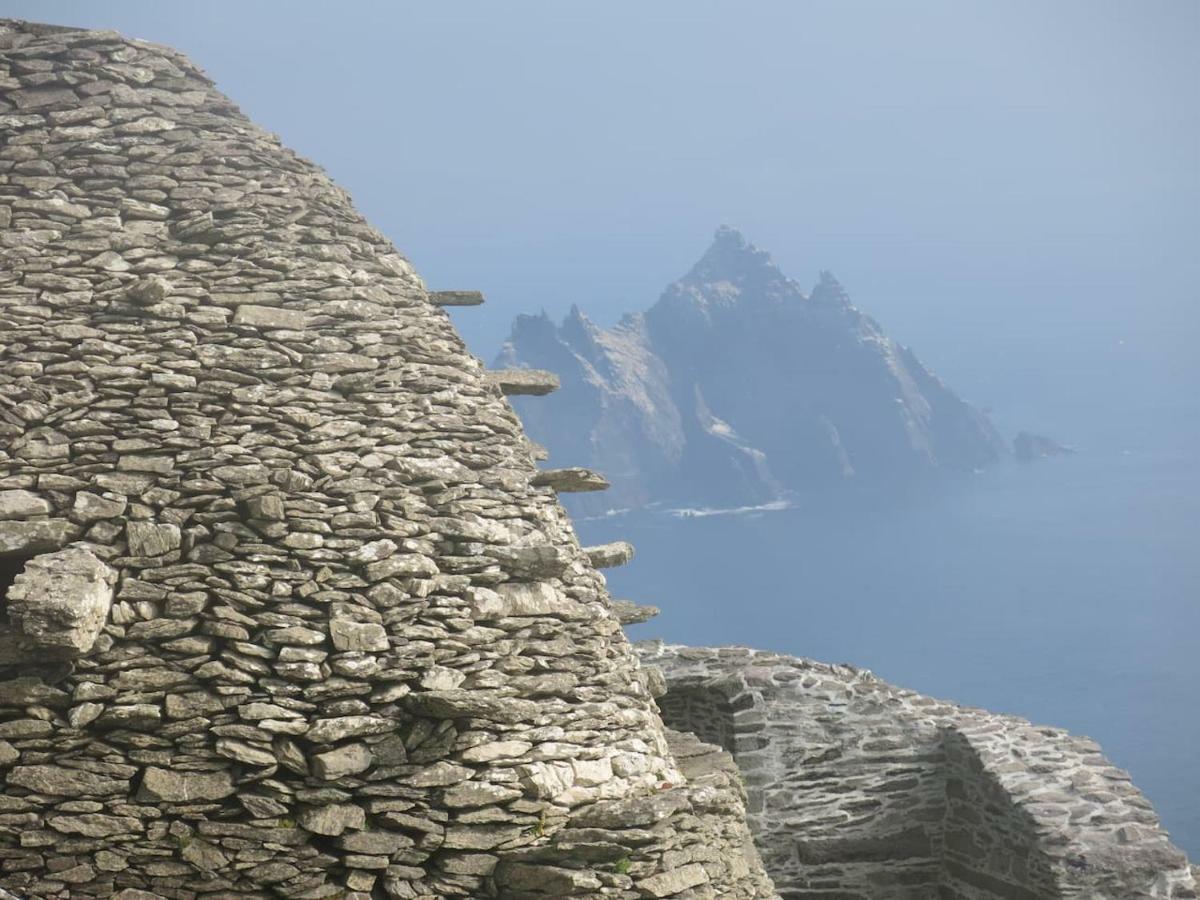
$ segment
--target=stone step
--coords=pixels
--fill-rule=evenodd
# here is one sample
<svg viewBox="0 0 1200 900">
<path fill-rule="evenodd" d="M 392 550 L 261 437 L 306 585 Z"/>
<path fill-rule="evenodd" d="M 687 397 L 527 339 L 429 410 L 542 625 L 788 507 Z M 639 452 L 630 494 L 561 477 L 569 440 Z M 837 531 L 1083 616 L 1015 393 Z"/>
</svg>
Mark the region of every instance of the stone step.
<svg viewBox="0 0 1200 900">
<path fill-rule="evenodd" d="M 430 302 L 440 307 L 461 307 L 478 306 L 484 304 L 484 295 L 479 291 L 452 291 L 435 291 L 429 293 Z"/>
<path fill-rule="evenodd" d="M 582 467 L 570 467 L 566 468 L 540 470 L 530 482 L 536 487 L 549 487 L 561 493 L 588 492 L 606 490 L 611 485 L 601 474 Z"/>
<path fill-rule="evenodd" d="M 627 541 L 616 541 L 609 543 L 582 548 L 594 568 L 613 568 L 625 565 L 635 557 L 635 547 Z"/>
<path fill-rule="evenodd" d="M 556 374 L 544 370 L 516 368 L 493 370 L 486 373 L 486 380 L 490 383 L 498 386 L 505 396 L 527 395 L 542 396 L 550 393 L 560 388 L 560 380 Z"/>
</svg>

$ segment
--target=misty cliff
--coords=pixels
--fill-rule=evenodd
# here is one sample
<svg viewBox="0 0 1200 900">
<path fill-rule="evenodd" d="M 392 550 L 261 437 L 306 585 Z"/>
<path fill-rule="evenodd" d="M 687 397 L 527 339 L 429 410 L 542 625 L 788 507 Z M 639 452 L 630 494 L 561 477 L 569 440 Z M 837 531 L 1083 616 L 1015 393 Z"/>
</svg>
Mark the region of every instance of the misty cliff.
<svg viewBox="0 0 1200 900">
<path fill-rule="evenodd" d="M 548 369 L 560 375 L 562 389 L 546 398 L 514 401 L 530 435 L 547 446 L 556 465 L 585 465 L 602 471 L 614 484 L 603 498 L 575 498 L 580 507 L 593 510 L 649 504 L 727 506 L 760 504 L 792 493 L 858 485 L 901 488 L 945 470 L 971 470 L 997 461 L 1006 446 L 984 414 L 968 405 L 850 301 L 840 284 L 826 272 L 809 295 L 734 229 L 722 227 L 701 259 L 645 313 L 628 316 L 612 329 L 600 328 L 576 308 L 557 326 L 546 315 L 518 317 L 496 365 Z"/>
</svg>

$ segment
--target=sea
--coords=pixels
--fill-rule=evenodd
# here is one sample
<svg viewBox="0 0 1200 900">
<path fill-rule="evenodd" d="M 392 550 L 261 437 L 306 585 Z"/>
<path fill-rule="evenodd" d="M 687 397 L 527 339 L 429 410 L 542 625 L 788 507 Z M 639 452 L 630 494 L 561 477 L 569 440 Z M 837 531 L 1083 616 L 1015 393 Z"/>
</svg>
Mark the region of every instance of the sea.
<svg viewBox="0 0 1200 900">
<path fill-rule="evenodd" d="M 797 498 L 782 508 L 723 510 L 639 510 L 575 519 L 584 543 L 629 539 L 639 552 L 631 564 L 606 572 L 613 595 L 662 608 L 659 618 L 631 629 L 631 636 L 702 645 L 747 645 L 825 661 L 852 663 L 894 683 L 938 697 L 1020 716 L 1094 738 L 1152 801 L 1177 845 L 1200 861 L 1200 401 L 1188 390 L 1165 391 L 1131 383 L 1105 391 L 1103 384 L 1058 407 L 1058 438 L 1076 446 L 1077 453 L 1022 465 L 1014 460 L 902 497 Z M 1007 431 L 1019 420 L 1048 415 L 1030 406 L 1008 411 Z"/>
</svg>

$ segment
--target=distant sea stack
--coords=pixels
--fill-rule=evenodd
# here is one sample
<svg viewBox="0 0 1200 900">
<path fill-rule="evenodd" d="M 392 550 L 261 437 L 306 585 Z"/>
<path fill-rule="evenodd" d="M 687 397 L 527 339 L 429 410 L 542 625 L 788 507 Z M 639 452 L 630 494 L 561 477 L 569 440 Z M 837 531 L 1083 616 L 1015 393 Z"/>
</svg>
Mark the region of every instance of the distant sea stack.
<svg viewBox="0 0 1200 900">
<path fill-rule="evenodd" d="M 575 307 L 559 326 L 546 315 L 518 317 L 496 363 L 499 367 L 547 369 L 560 376 L 562 389 L 534 404 L 518 398 L 515 404 L 531 436 L 545 445 L 557 464 L 586 465 L 604 472 L 614 487 L 602 498 L 574 498 L 578 511 L 649 505 L 734 507 L 761 504 L 795 493 L 855 486 L 902 490 L 945 471 L 969 471 L 993 464 L 1007 453 L 1007 445 L 984 414 L 961 399 L 868 316 L 853 306 L 838 281 L 826 271 L 809 294 L 736 230 L 722 226 L 702 258 L 645 313 L 628 316 L 611 329 L 600 328 Z"/>
</svg>

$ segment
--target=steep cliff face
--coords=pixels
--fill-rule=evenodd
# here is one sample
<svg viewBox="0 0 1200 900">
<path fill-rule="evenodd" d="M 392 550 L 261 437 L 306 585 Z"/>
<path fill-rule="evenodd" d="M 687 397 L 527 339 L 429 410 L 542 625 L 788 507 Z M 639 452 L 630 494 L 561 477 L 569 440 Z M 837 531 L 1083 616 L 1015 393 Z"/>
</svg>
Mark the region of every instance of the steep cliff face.
<svg viewBox="0 0 1200 900">
<path fill-rule="evenodd" d="M 575 309 L 558 328 L 546 317 L 519 316 L 498 361 L 503 365 L 548 368 L 561 376 L 564 388 L 547 402 L 517 404 L 531 436 L 545 444 L 557 462 L 592 465 L 608 474 L 615 489 L 602 499 L 585 501 L 591 508 L 650 503 L 732 505 L 759 504 L 790 491 L 820 490 L 851 484 L 901 487 L 943 470 L 971 470 L 997 461 L 1006 447 L 986 417 L 961 399 L 854 305 L 834 277 L 825 272 L 810 295 L 780 271 L 766 252 L 751 245 L 734 229 L 720 228 L 708 250 L 687 275 L 668 287 L 654 307 L 607 330 L 597 327 Z"/>
</svg>

